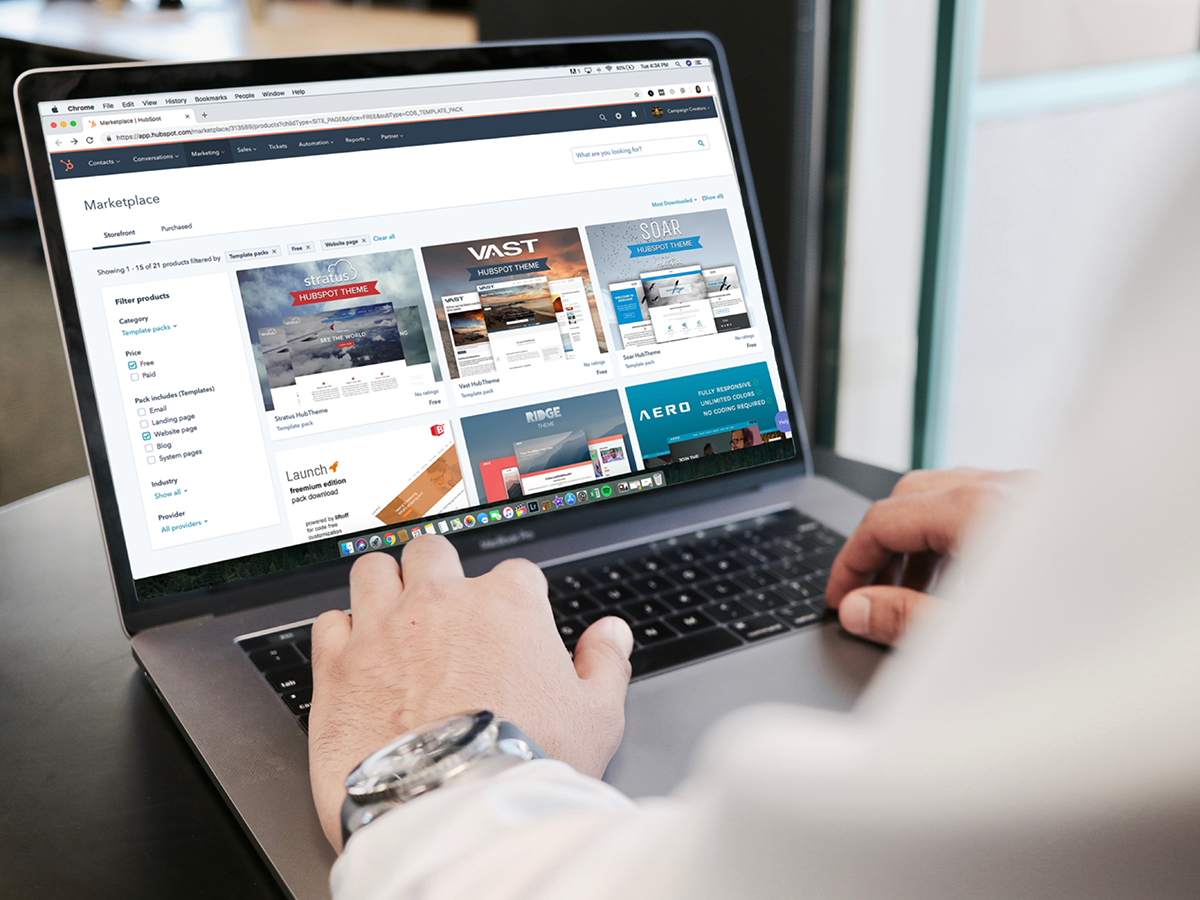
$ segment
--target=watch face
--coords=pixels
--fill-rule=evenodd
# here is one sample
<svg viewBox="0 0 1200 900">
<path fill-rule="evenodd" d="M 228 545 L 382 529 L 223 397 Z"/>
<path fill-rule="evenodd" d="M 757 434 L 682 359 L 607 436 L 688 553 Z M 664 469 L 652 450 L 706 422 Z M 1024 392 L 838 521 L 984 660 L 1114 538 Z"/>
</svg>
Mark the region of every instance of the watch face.
<svg viewBox="0 0 1200 900">
<path fill-rule="evenodd" d="M 415 787 L 441 777 L 448 771 L 475 757 L 494 741 L 496 729 L 494 717 L 490 712 L 478 712 L 439 720 L 420 730 L 402 736 L 368 757 L 346 780 L 346 789 L 351 796 L 363 797 Z"/>
</svg>

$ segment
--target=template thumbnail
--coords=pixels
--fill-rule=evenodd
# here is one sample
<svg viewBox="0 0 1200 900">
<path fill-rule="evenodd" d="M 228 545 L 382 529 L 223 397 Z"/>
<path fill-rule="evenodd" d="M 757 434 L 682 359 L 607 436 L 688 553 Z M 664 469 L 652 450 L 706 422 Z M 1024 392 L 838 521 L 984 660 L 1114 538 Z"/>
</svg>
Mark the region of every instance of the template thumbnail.
<svg viewBox="0 0 1200 900">
<path fill-rule="evenodd" d="M 585 229 L 602 292 L 607 294 L 606 315 L 611 315 L 620 338 L 620 349 L 629 349 L 748 329 L 752 326 L 743 295 L 735 246 L 726 211 L 716 210 L 590 226 Z"/>
<path fill-rule="evenodd" d="M 336 441 L 276 454 L 278 473 L 287 506 L 289 524 L 296 540 L 315 540 L 390 525 L 466 507 L 467 496 L 449 422 L 440 422 L 363 437 Z"/>
<path fill-rule="evenodd" d="M 628 387 L 626 393 L 644 463 L 648 467 L 736 451 L 785 437 L 779 426 L 786 421 L 786 414 L 781 414 L 766 362 L 749 364 Z"/>
<path fill-rule="evenodd" d="M 462 419 L 463 434 L 473 463 L 477 489 L 482 502 L 493 502 L 567 487 L 605 477 L 621 475 L 633 471 L 628 429 L 617 391 L 609 391 L 578 397 L 569 397 L 536 406 L 514 408 Z"/>
<path fill-rule="evenodd" d="M 451 379 L 538 369 L 547 363 L 598 358 L 608 350 L 578 229 L 560 230 L 480 239 L 472 241 L 422 248 L 422 255 L 433 299 Z"/>
<path fill-rule="evenodd" d="M 295 413 L 318 406 L 325 407 L 358 398 L 386 395 L 373 405 L 397 407 L 400 395 L 440 381 L 432 331 L 425 311 L 413 251 L 405 250 L 361 256 L 344 257 L 237 271 L 242 304 L 257 363 L 265 410 Z M 378 419 L 365 409 L 351 415 L 354 422 Z"/>
</svg>

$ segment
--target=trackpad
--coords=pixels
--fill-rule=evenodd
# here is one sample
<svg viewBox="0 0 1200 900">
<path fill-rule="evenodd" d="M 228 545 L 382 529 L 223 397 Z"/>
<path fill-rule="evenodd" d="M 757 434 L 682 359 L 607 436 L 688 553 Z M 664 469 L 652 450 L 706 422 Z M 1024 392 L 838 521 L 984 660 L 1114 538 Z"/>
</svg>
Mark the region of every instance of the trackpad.
<svg viewBox="0 0 1200 900">
<path fill-rule="evenodd" d="M 828 622 L 818 627 L 639 681 L 629 687 L 625 739 L 603 778 L 630 796 L 662 795 L 674 789 L 687 774 L 694 752 L 710 727 L 724 715 L 748 705 L 765 702 L 782 702 L 841 711 L 850 710 L 885 654 L 882 650 L 845 636 L 835 622 Z"/>
</svg>

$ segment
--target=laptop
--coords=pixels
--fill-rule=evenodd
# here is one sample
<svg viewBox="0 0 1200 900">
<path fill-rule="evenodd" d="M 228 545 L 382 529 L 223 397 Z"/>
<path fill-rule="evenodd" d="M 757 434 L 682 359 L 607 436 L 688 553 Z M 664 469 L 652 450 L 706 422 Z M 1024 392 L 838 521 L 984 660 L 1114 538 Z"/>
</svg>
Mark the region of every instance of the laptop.
<svg viewBox="0 0 1200 900">
<path fill-rule="evenodd" d="M 312 619 L 324 609 L 348 607 L 347 570 L 365 552 L 394 553 L 424 534 L 444 534 L 474 575 L 515 554 L 535 560 L 548 576 L 550 605 L 568 652 L 587 624 L 608 613 L 626 617 L 636 636 L 625 740 L 605 778 L 635 796 L 672 790 L 705 729 L 728 710 L 767 699 L 849 709 L 880 658 L 880 651 L 841 635 L 822 601 L 829 564 L 868 502 L 814 474 L 724 56 L 711 35 L 685 34 L 293 59 L 84 67 L 26 72 L 14 90 L 121 620 L 139 665 L 285 890 L 297 898 L 326 898 L 332 857 L 311 805 L 306 759 Z"/>
</svg>

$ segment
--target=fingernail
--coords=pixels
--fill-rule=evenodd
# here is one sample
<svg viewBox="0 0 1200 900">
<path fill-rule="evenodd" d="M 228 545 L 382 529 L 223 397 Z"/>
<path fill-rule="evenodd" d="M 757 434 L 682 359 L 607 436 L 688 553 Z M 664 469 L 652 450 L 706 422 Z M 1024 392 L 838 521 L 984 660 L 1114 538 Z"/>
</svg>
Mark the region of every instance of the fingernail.
<svg viewBox="0 0 1200 900">
<path fill-rule="evenodd" d="M 839 606 L 839 615 L 842 626 L 848 631 L 858 636 L 867 636 L 869 629 L 871 603 L 870 599 L 862 590 L 845 595 Z"/>
<path fill-rule="evenodd" d="M 604 623 L 604 637 L 610 644 L 618 649 L 627 660 L 633 649 L 634 639 L 629 625 L 624 619 L 617 617 L 608 617 Z"/>
</svg>

